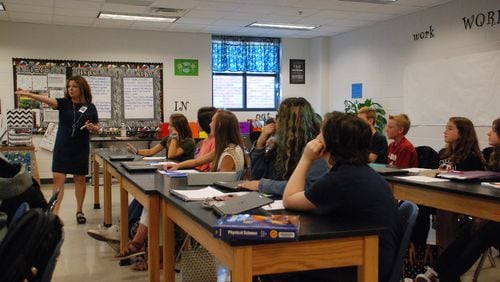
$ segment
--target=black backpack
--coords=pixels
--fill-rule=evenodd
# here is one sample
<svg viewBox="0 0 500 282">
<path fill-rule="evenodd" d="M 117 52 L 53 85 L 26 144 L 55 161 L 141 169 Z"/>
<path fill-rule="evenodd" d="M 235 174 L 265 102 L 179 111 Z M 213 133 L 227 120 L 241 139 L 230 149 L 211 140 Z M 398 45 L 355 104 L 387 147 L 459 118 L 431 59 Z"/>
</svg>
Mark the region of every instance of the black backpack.
<svg viewBox="0 0 500 282">
<path fill-rule="evenodd" d="M 0 246 L 0 281 L 22 281 L 25 279 L 28 281 L 50 281 L 62 243 L 64 239 L 63 230 L 63 225 L 58 216 L 38 208 L 27 211 L 18 221 L 11 224 L 7 233 Z M 31 273 L 33 267 L 37 269 L 36 274 Z"/>
</svg>

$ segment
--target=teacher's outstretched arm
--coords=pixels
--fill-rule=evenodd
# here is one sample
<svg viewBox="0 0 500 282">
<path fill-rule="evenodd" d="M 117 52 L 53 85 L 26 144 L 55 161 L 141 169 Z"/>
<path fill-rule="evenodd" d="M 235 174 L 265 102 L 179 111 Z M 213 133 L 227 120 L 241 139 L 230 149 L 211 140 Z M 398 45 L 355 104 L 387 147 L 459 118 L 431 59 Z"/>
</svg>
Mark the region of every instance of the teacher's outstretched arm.
<svg viewBox="0 0 500 282">
<path fill-rule="evenodd" d="M 55 98 L 51 98 L 47 96 L 43 95 L 35 94 L 23 89 L 19 88 L 15 91 L 15 94 L 19 96 L 23 96 L 28 97 L 33 99 L 44 103 L 49 105 L 51 108 L 56 109 L 58 105 L 57 101 Z"/>
</svg>

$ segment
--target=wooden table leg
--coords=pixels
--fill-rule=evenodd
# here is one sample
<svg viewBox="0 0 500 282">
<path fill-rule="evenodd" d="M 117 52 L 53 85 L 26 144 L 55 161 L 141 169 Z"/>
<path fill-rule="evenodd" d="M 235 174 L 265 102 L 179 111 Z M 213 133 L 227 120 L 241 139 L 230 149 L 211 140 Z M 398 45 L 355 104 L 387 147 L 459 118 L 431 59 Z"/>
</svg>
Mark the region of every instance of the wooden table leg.
<svg viewBox="0 0 500 282">
<path fill-rule="evenodd" d="M 92 157 L 93 168 L 94 194 L 94 209 L 100 209 L 99 189 L 99 181 L 100 183 L 99 176 L 99 163 L 97 162 L 95 154 L 93 152 Z"/>
<path fill-rule="evenodd" d="M 378 267 L 379 263 L 378 252 L 378 236 L 368 236 L 365 238 L 364 249 L 364 254 L 363 265 L 359 266 L 357 271 L 358 273 L 358 282 L 364 281 L 365 282 L 374 282 L 378 281 Z"/>
<path fill-rule="evenodd" d="M 108 227 L 112 225 L 111 200 L 112 177 L 109 171 L 108 170 L 108 164 L 104 164 L 104 203 L 104 226 Z"/>
<path fill-rule="evenodd" d="M 231 271 L 231 280 L 234 282 L 252 282 L 252 249 L 250 245 L 246 247 L 238 247 L 235 251 L 235 267 Z"/>
<path fill-rule="evenodd" d="M 149 199 L 148 224 L 148 246 L 149 250 L 148 255 L 148 263 L 149 281 L 160 281 L 160 268 L 159 259 L 160 255 L 159 236 L 159 221 L 160 205 L 159 196 L 150 196 Z"/>
<path fill-rule="evenodd" d="M 174 271 L 175 263 L 175 236 L 174 225 L 173 221 L 168 218 L 167 214 L 167 206 L 168 204 L 164 201 L 162 201 L 162 210 L 161 217 L 162 215 L 163 247 L 163 273 L 164 281 L 169 282 L 175 282 L 175 269 Z"/>
<path fill-rule="evenodd" d="M 129 222 L 128 213 L 128 192 L 120 186 L 120 250 L 121 250 L 125 249 L 128 245 L 129 240 L 128 235 L 128 220 Z"/>
</svg>

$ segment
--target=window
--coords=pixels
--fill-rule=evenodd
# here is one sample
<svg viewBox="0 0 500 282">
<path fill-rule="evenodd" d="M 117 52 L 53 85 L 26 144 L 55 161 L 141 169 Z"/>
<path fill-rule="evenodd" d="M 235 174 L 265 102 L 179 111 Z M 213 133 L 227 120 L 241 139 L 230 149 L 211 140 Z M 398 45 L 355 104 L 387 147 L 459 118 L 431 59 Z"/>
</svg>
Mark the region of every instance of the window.
<svg viewBox="0 0 500 282">
<path fill-rule="evenodd" d="M 212 63 L 213 85 L 213 107 L 235 110 L 275 110 L 278 104 L 280 92 L 280 39 L 272 38 L 234 37 L 224 36 L 212 36 Z"/>
</svg>

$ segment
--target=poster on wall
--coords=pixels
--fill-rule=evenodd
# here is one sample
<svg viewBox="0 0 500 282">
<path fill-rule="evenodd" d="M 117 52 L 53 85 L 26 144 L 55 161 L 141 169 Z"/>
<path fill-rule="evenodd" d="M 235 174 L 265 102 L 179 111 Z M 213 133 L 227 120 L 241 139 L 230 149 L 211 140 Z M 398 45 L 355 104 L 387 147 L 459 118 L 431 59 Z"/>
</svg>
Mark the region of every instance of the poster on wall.
<svg viewBox="0 0 500 282">
<path fill-rule="evenodd" d="M 123 80 L 124 108 L 124 115 L 125 119 L 154 119 L 154 97 L 153 78 L 128 77 L 124 77 Z"/>
<path fill-rule="evenodd" d="M 305 60 L 301 59 L 290 59 L 290 84 L 305 84 Z"/>
<path fill-rule="evenodd" d="M 93 98 L 93 102 L 97 109 L 98 113 L 100 119 L 111 119 L 111 77 L 105 76 L 84 76 L 90 86 Z"/>
<path fill-rule="evenodd" d="M 199 71 L 199 67 L 198 60 L 196 59 L 175 59 L 174 62 L 174 67 L 175 75 L 178 76 L 198 76 Z"/>
<path fill-rule="evenodd" d="M 39 147 L 47 150 L 51 152 L 53 151 L 54 146 L 58 128 L 58 124 L 50 122 L 48 126 L 42 139 L 40 143 L 39 142 Z"/>
</svg>

